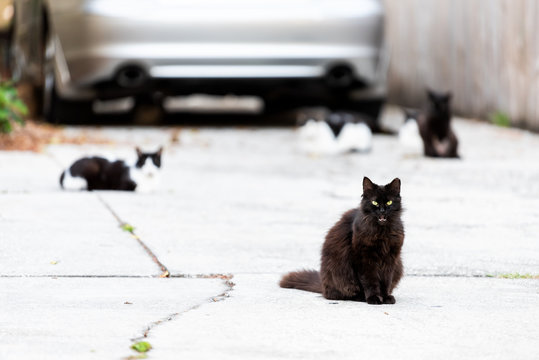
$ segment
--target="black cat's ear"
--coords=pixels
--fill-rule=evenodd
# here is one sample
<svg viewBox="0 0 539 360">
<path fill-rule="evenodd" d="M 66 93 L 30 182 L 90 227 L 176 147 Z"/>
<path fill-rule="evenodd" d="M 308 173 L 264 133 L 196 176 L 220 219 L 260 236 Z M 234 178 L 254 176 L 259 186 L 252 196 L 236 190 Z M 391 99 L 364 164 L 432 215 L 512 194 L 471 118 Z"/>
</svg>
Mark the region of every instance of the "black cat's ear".
<svg viewBox="0 0 539 360">
<path fill-rule="evenodd" d="M 140 148 L 138 147 L 136 147 L 135 150 L 137 154 L 137 157 L 140 157 L 142 154 L 142 152 Z"/>
<path fill-rule="evenodd" d="M 453 96 L 452 92 L 447 92 L 444 97 L 444 99 L 446 102 L 450 102 L 452 98 L 452 94 Z"/>
<path fill-rule="evenodd" d="M 393 181 L 385 186 L 388 190 L 397 195 L 401 194 L 400 193 L 401 182 L 399 178 L 395 178 Z"/>
<path fill-rule="evenodd" d="M 363 192 L 364 194 L 370 192 L 374 190 L 376 186 L 368 177 L 364 177 L 363 182 Z"/>
<path fill-rule="evenodd" d="M 157 156 L 161 157 L 163 150 L 163 146 L 160 146 L 159 149 L 158 148 L 156 155 L 157 153 Z"/>
</svg>

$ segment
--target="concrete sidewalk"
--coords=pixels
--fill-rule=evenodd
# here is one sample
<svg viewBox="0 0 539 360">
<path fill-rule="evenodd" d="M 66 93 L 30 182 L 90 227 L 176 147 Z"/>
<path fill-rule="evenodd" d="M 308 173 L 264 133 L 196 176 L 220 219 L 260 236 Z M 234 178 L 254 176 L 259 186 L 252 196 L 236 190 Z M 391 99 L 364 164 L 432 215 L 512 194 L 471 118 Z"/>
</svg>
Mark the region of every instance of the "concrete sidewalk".
<svg viewBox="0 0 539 360">
<path fill-rule="evenodd" d="M 438 160 L 402 157 L 396 137 L 376 135 L 372 153 L 314 158 L 297 153 L 294 129 L 183 129 L 177 143 L 175 129 L 95 129 L 90 131 L 117 141 L 116 145 L 53 145 L 41 154 L 0 152 L 0 239 L 0 359 L 123 359 L 137 355 L 129 346 L 142 338 L 152 344 L 148 359 L 226 359 L 307 358 L 312 359 L 378 357 L 388 358 L 529 359 L 537 355 L 539 334 L 539 136 L 517 130 L 496 128 L 482 123 L 456 121 L 456 131 L 460 139 L 462 160 Z M 318 294 L 278 288 L 281 274 L 299 268 L 318 268 L 320 249 L 326 232 L 344 211 L 359 204 L 363 175 L 383 184 L 397 176 L 401 178 L 406 232 L 404 255 L 406 275 L 395 294 L 397 305 L 370 306 L 364 303 L 325 300 Z M 162 189 L 152 194 L 105 192 L 84 193 L 62 192 L 57 185 L 60 171 L 81 155 L 107 153 L 122 157 L 132 154 L 132 146 L 166 144 Z M 124 221 L 134 227 L 133 235 L 119 228 Z M 520 278 L 526 273 L 536 278 Z M 171 278 L 160 278 L 167 271 Z"/>
</svg>

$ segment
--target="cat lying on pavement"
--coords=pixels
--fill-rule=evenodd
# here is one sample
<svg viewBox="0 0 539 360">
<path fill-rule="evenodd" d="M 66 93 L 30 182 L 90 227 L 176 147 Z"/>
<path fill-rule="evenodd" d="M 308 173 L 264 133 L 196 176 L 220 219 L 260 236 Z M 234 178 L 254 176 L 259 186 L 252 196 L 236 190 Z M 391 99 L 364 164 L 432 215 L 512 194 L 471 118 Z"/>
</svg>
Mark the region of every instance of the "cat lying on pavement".
<svg viewBox="0 0 539 360">
<path fill-rule="evenodd" d="M 300 113 L 298 120 L 298 141 L 300 151 L 312 155 L 330 155 L 339 153 L 358 152 L 367 152 L 371 150 L 372 146 L 372 132 L 366 121 L 361 115 L 351 112 L 331 112 L 327 109 L 323 108 L 316 108 Z"/>
<path fill-rule="evenodd" d="M 128 191 L 147 192 L 155 190 L 159 184 L 160 178 L 162 147 L 155 152 L 144 152 L 137 146 L 136 151 L 137 159 L 132 165 L 123 160 L 116 160 L 112 161 L 99 156 L 81 158 L 73 163 L 69 168 L 62 172 L 60 179 L 60 185 L 63 189 L 68 190 L 90 191 L 97 190 L 111 190 Z"/>
</svg>

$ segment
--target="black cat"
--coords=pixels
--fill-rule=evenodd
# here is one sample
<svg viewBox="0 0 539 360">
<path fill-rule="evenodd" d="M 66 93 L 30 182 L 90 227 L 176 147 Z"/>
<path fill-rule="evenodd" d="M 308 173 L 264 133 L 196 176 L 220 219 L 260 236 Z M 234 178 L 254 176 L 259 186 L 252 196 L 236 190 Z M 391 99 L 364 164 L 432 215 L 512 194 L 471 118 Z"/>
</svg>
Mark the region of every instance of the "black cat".
<svg viewBox="0 0 539 360">
<path fill-rule="evenodd" d="M 451 127 L 451 112 L 450 105 L 452 93 L 441 93 L 426 89 L 429 101 L 426 111 L 418 115 L 417 119 L 420 135 L 423 141 L 424 149 L 424 154 L 429 157 L 459 158 L 457 150 L 458 146 L 458 140 Z"/>
<path fill-rule="evenodd" d="M 359 207 L 348 211 L 341 218 L 328 232 L 322 251 L 320 272 L 307 270 L 289 273 L 282 278 L 280 286 L 284 288 L 292 288 L 321 293 L 326 299 L 364 301 L 370 304 L 395 304 L 392 292 L 399 282 L 403 274 L 403 268 L 400 254 L 404 239 L 404 228 L 401 219 L 402 210 L 400 192 L 400 180 L 397 178 L 385 186 L 375 185 L 366 176 L 363 181 L 363 195 Z"/>
</svg>

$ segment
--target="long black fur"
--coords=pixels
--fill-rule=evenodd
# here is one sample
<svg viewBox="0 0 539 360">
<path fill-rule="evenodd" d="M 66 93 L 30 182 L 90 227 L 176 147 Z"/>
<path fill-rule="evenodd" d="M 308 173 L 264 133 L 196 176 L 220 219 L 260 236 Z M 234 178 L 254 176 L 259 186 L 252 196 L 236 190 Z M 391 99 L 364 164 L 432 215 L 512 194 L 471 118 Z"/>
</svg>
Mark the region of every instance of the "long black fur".
<svg viewBox="0 0 539 360">
<path fill-rule="evenodd" d="M 364 301 L 370 304 L 392 304 L 396 302 L 392 292 L 399 282 L 403 274 L 403 267 L 400 254 L 404 239 L 404 229 L 401 219 L 402 207 L 400 193 L 400 179 L 395 179 L 389 184 L 381 186 L 375 184 L 365 177 L 363 181 L 363 196 L 359 207 L 346 212 L 336 224 L 329 230 L 323 246 L 321 260 L 321 269 L 319 273 L 313 270 L 306 270 L 289 273 L 282 278 L 280 286 L 284 288 L 291 288 L 322 293 L 326 299 Z"/>
</svg>

